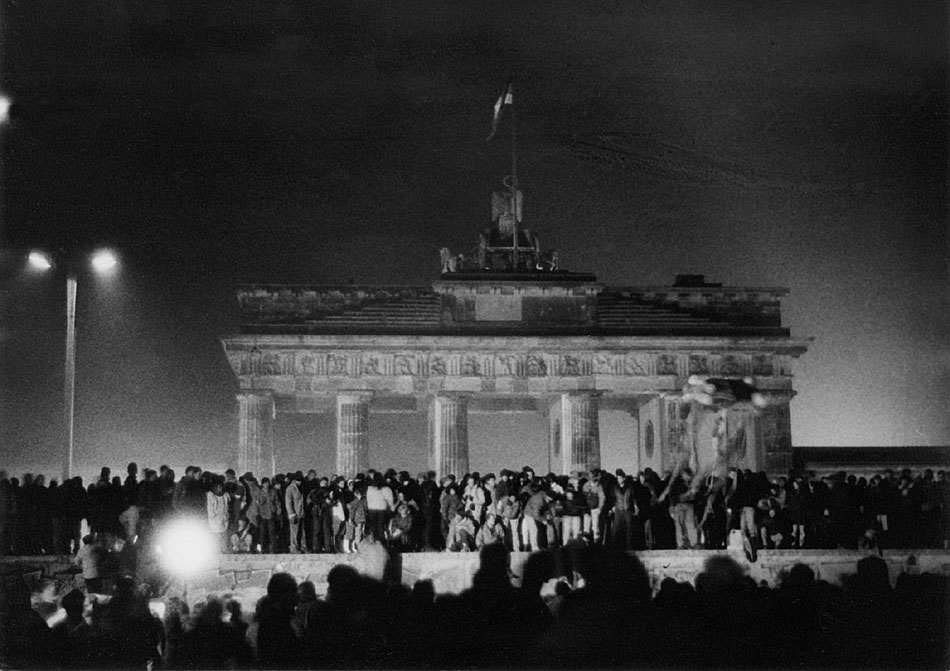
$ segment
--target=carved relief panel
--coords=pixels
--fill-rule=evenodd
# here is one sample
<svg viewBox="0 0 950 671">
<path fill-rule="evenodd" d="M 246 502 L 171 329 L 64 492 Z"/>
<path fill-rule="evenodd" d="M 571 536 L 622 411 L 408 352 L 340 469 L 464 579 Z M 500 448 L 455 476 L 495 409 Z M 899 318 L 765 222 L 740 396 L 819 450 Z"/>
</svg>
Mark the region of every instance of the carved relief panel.
<svg viewBox="0 0 950 671">
<path fill-rule="evenodd" d="M 530 377 L 542 377 L 547 375 L 547 363 L 542 355 L 533 354 L 528 356 L 526 362 L 526 374 Z"/>
<path fill-rule="evenodd" d="M 523 375 L 520 357 L 512 354 L 495 354 L 493 361 L 493 372 L 496 377 L 515 377 Z"/>
<path fill-rule="evenodd" d="M 284 351 L 263 351 L 255 349 L 248 352 L 233 352 L 228 354 L 229 363 L 237 375 L 249 375 L 270 376 L 293 375 L 295 371 L 295 353 Z"/>
<path fill-rule="evenodd" d="M 625 356 L 623 360 L 623 374 L 631 376 L 646 376 L 651 374 L 650 370 L 652 361 L 648 355 L 644 354 L 634 354 L 630 353 Z M 673 366 L 675 367 L 675 360 Z"/>
<path fill-rule="evenodd" d="M 772 376 L 774 369 L 771 355 L 755 355 L 753 358 L 753 374 L 759 376 Z"/>
<path fill-rule="evenodd" d="M 701 354 L 690 354 L 688 360 L 688 374 L 706 375 L 710 373 L 710 370 L 707 355 Z"/>
<path fill-rule="evenodd" d="M 656 374 L 661 375 L 678 375 L 677 356 L 673 354 L 659 354 L 657 357 L 656 370 Z"/>
</svg>

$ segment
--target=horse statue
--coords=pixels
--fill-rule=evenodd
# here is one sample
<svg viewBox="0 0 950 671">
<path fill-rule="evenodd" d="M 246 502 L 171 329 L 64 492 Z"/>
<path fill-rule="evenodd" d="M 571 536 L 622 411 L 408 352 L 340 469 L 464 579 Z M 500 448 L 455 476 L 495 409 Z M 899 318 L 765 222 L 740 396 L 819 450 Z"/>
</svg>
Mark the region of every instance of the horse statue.
<svg viewBox="0 0 950 671">
<path fill-rule="evenodd" d="M 442 266 L 441 273 L 456 273 L 460 268 L 461 255 L 452 255 L 450 249 L 446 247 L 440 248 L 440 259 Z"/>
</svg>

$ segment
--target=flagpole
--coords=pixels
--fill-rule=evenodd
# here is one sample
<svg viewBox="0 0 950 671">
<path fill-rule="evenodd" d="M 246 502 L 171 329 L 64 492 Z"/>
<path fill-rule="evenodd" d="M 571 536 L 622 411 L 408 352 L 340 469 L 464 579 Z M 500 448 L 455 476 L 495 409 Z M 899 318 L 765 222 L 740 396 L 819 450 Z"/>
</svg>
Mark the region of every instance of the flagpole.
<svg viewBox="0 0 950 671">
<path fill-rule="evenodd" d="M 513 95 L 513 84 L 509 84 L 508 93 L 512 96 L 511 113 L 511 131 L 512 153 L 512 196 L 513 230 L 513 260 L 514 270 L 518 269 L 519 262 L 518 239 L 519 235 L 518 226 L 518 190 L 516 140 L 516 112 Z"/>
</svg>

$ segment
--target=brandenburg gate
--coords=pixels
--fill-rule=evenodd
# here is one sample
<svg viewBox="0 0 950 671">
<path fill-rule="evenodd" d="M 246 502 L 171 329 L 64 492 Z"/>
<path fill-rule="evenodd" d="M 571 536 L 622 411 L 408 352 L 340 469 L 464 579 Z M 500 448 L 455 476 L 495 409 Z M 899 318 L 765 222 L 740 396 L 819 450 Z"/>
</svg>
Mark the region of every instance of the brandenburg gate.
<svg viewBox="0 0 950 671">
<path fill-rule="evenodd" d="M 706 283 L 701 276 L 678 276 L 670 286 L 607 287 L 591 275 L 558 269 L 556 253 L 542 254 L 537 239 L 527 229 L 506 228 L 503 210 L 471 255 L 443 253 L 441 278 L 425 287 L 259 285 L 238 287 L 242 332 L 222 339 L 227 358 L 238 380 L 239 432 L 236 459 L 240 471 L 268 472 L 281 452 L 273 428 L 280 413 L 335 413 L 335 473 L 350 476 L 371 466 L 370 418 L 376 410 L 427 413 L 428 464 L 385 464 L 415 470 L 427 467 L 442 475 L 469 471 L 469 412 L 532 411 L 546 417 L 549 465 L 556 472 L 584 471 L 601 466 L 601 410 L 625 410 L 632 418 L 625 468 L 664 470 L 673 466 L 675 454 L 683 449 L 685 408 L 681 390 L 691 375 L 748 379 L 769 401 L 754 417 L 738 445 L 736 465 L 774 473 L 790 469 L 792 451 L 789 404 L 793 394 L 792 362 L 807 350 L 808 339 L 793 339 L 781 320 L 781 301 L 786 289 L 766 287 L 727 287 Z"/>
</svg>

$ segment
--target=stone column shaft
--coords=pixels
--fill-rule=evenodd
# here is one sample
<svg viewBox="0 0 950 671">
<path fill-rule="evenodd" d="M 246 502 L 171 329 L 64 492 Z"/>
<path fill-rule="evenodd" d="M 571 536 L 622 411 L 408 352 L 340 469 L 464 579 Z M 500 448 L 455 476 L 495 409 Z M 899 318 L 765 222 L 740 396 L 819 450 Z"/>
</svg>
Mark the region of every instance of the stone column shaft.
<svg viewBox="0 0 950 671">
<path fill-rule="evenodd" d="M 789 398 L 771 394 L 768 399 L 768 405 L 754 418 L 756 443 L 754 453 L 757 460 L 756 469 L 765 471 L 770 475 L 784 475 L 792 465 L 792 445 Z"/>
<path fill-rule="evenodd" d="M 430 450 L 429 461 L 430 469 L 435 471 L 440 479 L 451 472 L 460 478 L 469 471 L 469 456 L 467 410 L 467 398 L 463 396 L 432 396 L 430 403 Z"/>
<path fill-rule="evenodd" d="M 599 405 L 596 394 L 562 394 L 555 402 L 551 414 L 552 422 L 559 423 L 559 428 L 552 432 L 555 441 L 559 440 L 560 444 L 554 446 L 556 455 L 559 451 L 559 457 L 556 463 L 563 475 L 575 471 L 588 471 L 600 467 L 601 461 L 599 435 Z"/>
<path fill-rule="evenodd" d="M 273 397 L 268 394 L 254 393 L 241 393 L 236 396 L 239 403 L 239 430 L 236 460 L 238 473 L 252 472 L 257 478 L 272 475 L 275 467 L 274 460 L 273 425 L 276 415 Z"/>
<path fill-rule="evenodd" d="M 336 473 L 349 478 L 368 468 L 368 423 L 370 395 L 359 393 L 342 393 L 337 396 L 336 413 L 337 440 Z"/>
</svg>

